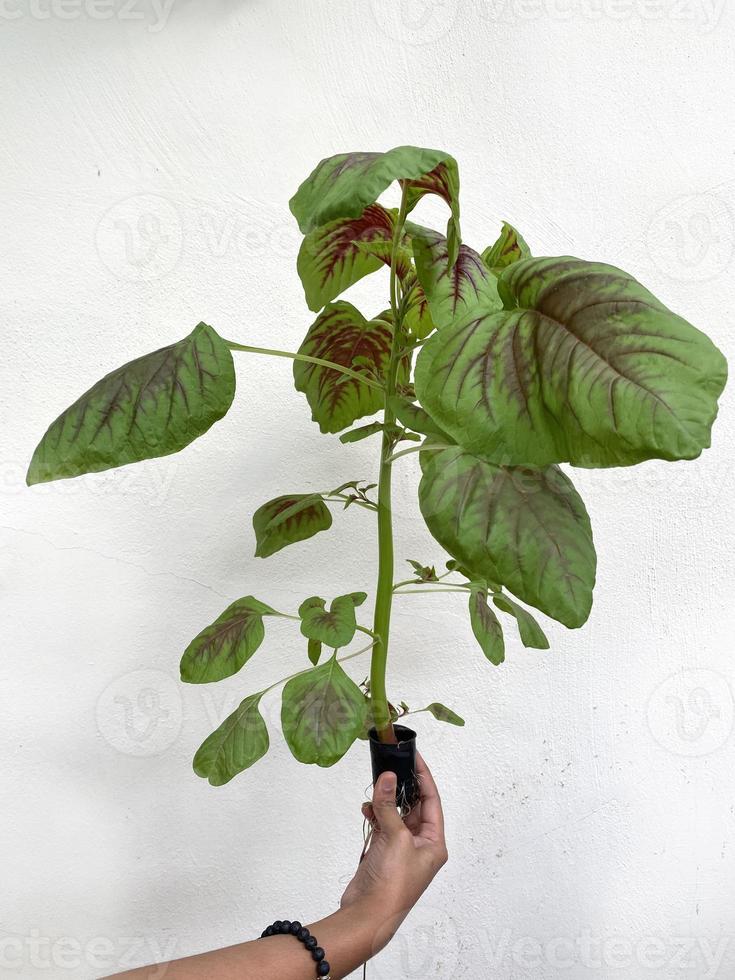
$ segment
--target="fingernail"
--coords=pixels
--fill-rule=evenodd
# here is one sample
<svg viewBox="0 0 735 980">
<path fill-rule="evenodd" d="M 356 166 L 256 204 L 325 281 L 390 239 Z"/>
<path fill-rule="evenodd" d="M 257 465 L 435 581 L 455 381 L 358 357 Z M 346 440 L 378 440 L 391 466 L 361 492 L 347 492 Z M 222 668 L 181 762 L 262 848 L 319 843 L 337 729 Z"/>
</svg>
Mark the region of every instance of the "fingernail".
<svg viewBox="0 0 735 980">
<path fill-rule="evenodd" d="M 389 771 L 382 774 L 380 779 L 381 781 L 381 787 L 386 791 L 395 790 L 397 783 L 397 777 L 395 773 L 391 771 Z"/>
</svg>

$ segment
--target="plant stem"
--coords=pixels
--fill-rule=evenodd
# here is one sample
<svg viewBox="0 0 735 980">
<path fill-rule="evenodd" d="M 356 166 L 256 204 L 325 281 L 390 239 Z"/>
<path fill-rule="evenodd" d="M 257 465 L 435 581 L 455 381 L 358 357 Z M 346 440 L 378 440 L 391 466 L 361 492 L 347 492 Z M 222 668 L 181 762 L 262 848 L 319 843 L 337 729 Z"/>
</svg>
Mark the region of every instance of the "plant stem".
<svg viewBox="0 0 735 980">
<path fill-rule="evenodd" d="M 359 381 L 370 387 L 383 391 L 383 386 L 378 382 L 346 367 L 327 360 L 302 354 L 241 344 L 226 340 L 225 342 L 231 350 L 281 357 L 313 364 L 333 370 Z"/>
<path fill-rule="evenodd" d="M 378 488 L 378 574 L 373 629 L 375 640 L 371 661 L 370 692 L 373 722 L 381 742 L 393 743 L 397 741 L 392 726 L 386 688 L 386 675 L 394 573 L 394 555 L 391 498 L 392 460 L 393 442 L 389 432 L 396 419 L 391 406 L 391 399 L 395 392 L 401 353 L 401 337 L 402 317 L 398 302 L 397 257 L 407 213 L 407 192 L 404 185 L 401 199 L 401 203 L 393 234 L 390 276 L 390 299 L 393 324 L 393 334 L 390 359 L 385 389 L 384 420 Z"/>
</svg>

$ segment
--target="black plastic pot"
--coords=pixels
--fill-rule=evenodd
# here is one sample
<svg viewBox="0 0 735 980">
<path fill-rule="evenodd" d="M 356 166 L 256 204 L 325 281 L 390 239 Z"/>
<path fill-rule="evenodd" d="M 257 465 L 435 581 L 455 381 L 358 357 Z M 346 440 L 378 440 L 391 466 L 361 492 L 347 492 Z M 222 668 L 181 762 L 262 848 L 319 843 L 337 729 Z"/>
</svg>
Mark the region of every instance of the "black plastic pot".
<svg viewBox="0 0 735 980">
<path fill-rule="evenodd" d="M 373 781 L 374 784 L 383 772 L 391 771 L 397 774 L 396 804 L 404 814 L 409 812 L 419 800 L 419 785 L 416 769 L 416 732 L 402 725 L 394 725 L 394 730 L 399 744 L 384 743 L 379 740 L 376 729 L 372 728 L 369 734 Z"/>
</svg>

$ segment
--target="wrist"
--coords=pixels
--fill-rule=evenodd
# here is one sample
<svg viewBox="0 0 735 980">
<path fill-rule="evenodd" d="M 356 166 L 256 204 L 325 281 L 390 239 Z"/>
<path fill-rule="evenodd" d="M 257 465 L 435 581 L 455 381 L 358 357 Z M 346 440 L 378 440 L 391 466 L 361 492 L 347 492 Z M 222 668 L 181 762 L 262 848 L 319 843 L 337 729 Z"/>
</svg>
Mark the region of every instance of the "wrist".
<svg viewBox="0 0 735 980">
<path fill-rule="evenodd" d="M 341 909 L 338 914 L 348 929 L 365 944 L 370 948 L 369 956 L 374 955 L 386 946 L 396 932 L 410 910 L 410 907 L 406 907 L 391 894 L 390 889 L 385 889 L 382 893 L 362 896 L 351 904 Z"/>
</svg>

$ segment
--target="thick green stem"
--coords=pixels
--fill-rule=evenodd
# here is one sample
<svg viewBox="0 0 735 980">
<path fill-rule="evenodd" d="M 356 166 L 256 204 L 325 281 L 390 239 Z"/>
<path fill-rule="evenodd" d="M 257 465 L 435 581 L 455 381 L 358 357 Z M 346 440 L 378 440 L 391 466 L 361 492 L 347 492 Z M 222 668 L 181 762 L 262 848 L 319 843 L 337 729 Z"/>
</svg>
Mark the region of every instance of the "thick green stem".
<svg viewBox="0 0 735 980">
<path fill-rule="evenodd" d="M 370 691 L 373 719 L 380 741 L 395 742 L 386 689 L 386 675 L 394 575 L 394 554 L 391 499 L 392 485 L 392 463 L 393 439 L 390 431 L 396 420 L 390 401 L 396 392 L 396 385 L 401 354 L 401 336 L 402 318 L 398 300 L 397 257 L 407 213 L 407 194 L 404 186 L 400 208 L 393 235 L 390 277 L 390 296 L 393 325 L 393 337 L 385 391 L 384 420 L 385 427 L 382 440 L 380 469 L 378 484 L 378 573 L 373 630 L 376 638 L 371 660 Z"/>
</svg>

